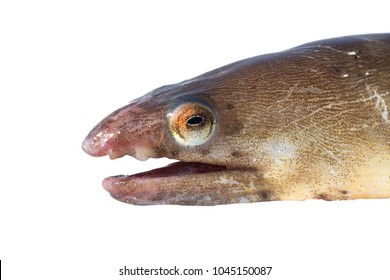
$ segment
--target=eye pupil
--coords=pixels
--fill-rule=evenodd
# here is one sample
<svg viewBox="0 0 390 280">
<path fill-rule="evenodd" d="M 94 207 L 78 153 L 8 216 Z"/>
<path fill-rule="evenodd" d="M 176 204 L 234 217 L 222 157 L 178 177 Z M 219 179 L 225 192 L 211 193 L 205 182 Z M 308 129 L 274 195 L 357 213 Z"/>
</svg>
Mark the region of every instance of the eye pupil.
<svg viewBox="0 0 390 280">
<path fill-rule="evenodd" d="M 204 121 L 204 117 L 197 115 L 191 117 L 187 120 L 187 124 L 190 126 L 197 126 L 203 123 Z"/>
</svg>

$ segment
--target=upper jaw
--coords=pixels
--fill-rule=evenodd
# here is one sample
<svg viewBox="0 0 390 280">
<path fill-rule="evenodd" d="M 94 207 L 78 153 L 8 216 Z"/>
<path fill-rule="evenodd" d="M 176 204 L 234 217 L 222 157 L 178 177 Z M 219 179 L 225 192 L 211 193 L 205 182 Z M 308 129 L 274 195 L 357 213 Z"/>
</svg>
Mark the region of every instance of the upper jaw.
<svg viewBox="0 0 390 280">
<path fill-rule="evenodd" d="M 164 156 L 164 142 L 163 144 L 165 130 L 164 129 L 164 114 L 160 111 L 164 109 L 150 111 L 150 108 L 143 108 L 143 104 L 139 102 L 133 102 L 119 109 L 108 116 L 92 129 L 83 142 L 82 147 L 85 152 L 90 155 L 96 157 L 108 155 L 112 159 L 123 157 L 125 155 L 129 155 L 141 160 L 146 160 L 149 158 L 156 158 Z"/>
<path fill-rule="evenodd" d="M 146 144 L 138 140 L 134 140 L 127 143 L 129 144 L 117 145 L 115 139 L 115 133 L 102 133 L 100 132 L 96 134 L 92 133 L 85 138 L 82 145 L 83 150 L 89 155 L 98 157 L 108 155 L 110 159 L 114 159 L 129 155 L 139 160 L 144 161 L 150 158 L 157 158 L 159 157 L 153 148 Z"/>
</svg>

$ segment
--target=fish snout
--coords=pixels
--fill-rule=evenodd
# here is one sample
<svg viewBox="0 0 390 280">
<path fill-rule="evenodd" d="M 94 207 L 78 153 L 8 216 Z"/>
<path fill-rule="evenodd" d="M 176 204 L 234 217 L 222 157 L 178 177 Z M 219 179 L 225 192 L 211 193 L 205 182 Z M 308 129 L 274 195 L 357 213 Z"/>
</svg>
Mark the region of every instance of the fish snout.
<svg viewBox="0 0 390 280">
<path fill-rule="evenodd" d="M 128 155 L 132 156 L 139 160 L 146 160 L 149 158 L 157 158 L 162 156 L 162 140 L 161 133 L 163 133 L 161 117 L 152 118 L 144 116 L 144 112 L 140 112 L 138 107 L 130 105 L 124 107 L 108 116 L 99 123 L 87 136 L 83 142 L 82 147 L 87 154 L 97 157 L 108 155 L 112 159 L 119 158 Z"/>
<path fill-rule="evenodd" d="M 101 130 L 98 128 L 94 128 L 88 135 L 83 142 L 82 145 L 83 150 L 88 154 L 92 156 L 97 157 L 108 155 L 112 158 L 117 158 L 123 156 L 119 153 L 117 147 L 115 150 L 115 132 L 111 132 L 106 129 Z"/>
</svg>

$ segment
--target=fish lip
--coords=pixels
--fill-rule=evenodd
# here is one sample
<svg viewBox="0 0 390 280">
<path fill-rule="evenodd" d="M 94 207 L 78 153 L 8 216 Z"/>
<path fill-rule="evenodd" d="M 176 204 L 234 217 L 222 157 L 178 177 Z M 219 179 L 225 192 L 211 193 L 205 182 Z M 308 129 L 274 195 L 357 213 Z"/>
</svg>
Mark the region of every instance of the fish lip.
<svg viewBox="0 0 390 280">
<path fill-rule="evenodd" d="M 158 178 L 186 176 L 186 175 L 207 173 L 212 172 L 224 171 L 228 169 L 228 167 L 224 165 L 220 165 L 204 163 L 200 162 L 187 162 L 179 161 L 170 164 L 164 167 L 157 168 L 147 171 L 130 175 L 118 175 L 106 178 L 105 180 L 111 178 L 122 178 L 122 177 L 138 179 L 145 179 Z"/>
<path fill-rule="evenodd" d="M 105 178 L 102 183 L 105 190 L 109 192 L 111 196 L 117 200 L 127 203 L 137 205 L 166 204 L 172 204 L 168 201 L 171 199 L 171 187 L 165 181 L 185 180 L 191 180 L 191 176 L 204 175 L 221 172 L 221 174 L 231 171 L 238 171 L 252 172 L 252 168 L 236 167 L 230 167 L 226 165 L 218 165 L 199 162 L 187 162 L 179 161 L 163 167 L 131 175 L 118 175 Z M 161 188 L 164 184 L 166 187 Z M 163 196 L 161 193 L 163 191 Z"/>
</svg>

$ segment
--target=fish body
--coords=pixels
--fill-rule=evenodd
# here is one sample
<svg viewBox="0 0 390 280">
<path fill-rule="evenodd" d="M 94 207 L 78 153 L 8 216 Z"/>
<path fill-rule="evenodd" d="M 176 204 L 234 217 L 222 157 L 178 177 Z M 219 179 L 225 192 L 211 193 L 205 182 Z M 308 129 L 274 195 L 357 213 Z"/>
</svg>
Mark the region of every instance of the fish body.
<svg viewBox="0 0 390 280">
<path fill-rule="evenodd" d="M 209 205 L 277 200 L 297 200 L 314 199 L 337 200 L 363 198 L 389 198 L 390 192 L 390 34 L 370 34 L 372 35 L 348 36 L 309 43 L 281 52 L 258 56 L 236 62 L 183 82 L 158 88 L 115 111 L 100 122 L 88 135 L 83 143 L 83 149 L 92 156 L 108 155 L 113 158 L 129 155 L 141 160 L 164 157 L 180 161 L 167 167 L 129 176 L 115 176 L 104 179 L 103 185 L 115 199 L 132 204 L 164 204 Z"/>
</svg>

